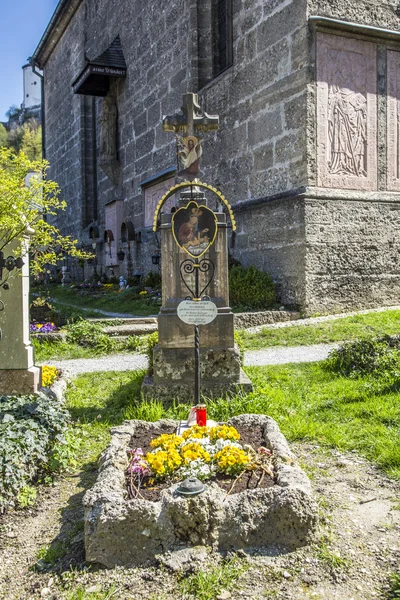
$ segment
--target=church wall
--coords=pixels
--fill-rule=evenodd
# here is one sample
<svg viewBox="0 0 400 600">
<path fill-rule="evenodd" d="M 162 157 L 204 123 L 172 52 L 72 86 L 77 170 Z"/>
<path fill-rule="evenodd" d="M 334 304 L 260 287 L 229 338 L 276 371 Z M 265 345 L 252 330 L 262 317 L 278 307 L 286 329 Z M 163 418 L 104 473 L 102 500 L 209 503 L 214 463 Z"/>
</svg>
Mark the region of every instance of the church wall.
<svg viewBox="0 0 400 600">
<path fill-rule="evenodd" d="M 306 269 L 305 297 L 304 308 L 310 314 L 317 311 L 329 312 L 352 308 L 363 308 L 377 306 L 388 306 L 397 304 L 400 294 L 400 269 L 399 265 L 400 247 L 398 236 L 400 225 L 400 203 L 389 199 L 376 202 L 372 197 L 368 201 L 357 199 L 322 199 L 307 199 L 305 203 L 305 233 L 307 241 L 305 261 Z"/>
<path fill-rule="evenodd" d="M 240 256 L 242 264 L 246 266 L 254 265 L 258 268 L 271 274 L 276 284 L 278 295 L 283 303 L 289 306 L 298 305 L 303 306 L 305 302 L 305 282 L 304 278 L 306 249 L 305 243 L 304 202 L 302 198 L 286 198 L 265 203 L 255 207 L 251 210 L 245 210 L 235 213 L 238 225 L 234 238 L 234 248 L 230 249 L 236 256 Z"/>
<path fill-rule="evenodd" d="M 350 308 L 397 304 L 400 290 L 398 258 L 400 254 L 398 235 L 400 208 L 399 195 L 389 192 L 397 190 L 400 173 L 400 165 L 395 155 L 400 144 L 399 133 L 396 126 L 396 98 L 400 98 L 396 72 L 400 48 L 400 39 L 386 34 L 339 25 L 319 24 L 310 19 L 310 72 L 313 83 L 308 87 L 307 152 L 309 186 L 305 203 L 305 232 L 306 244 L 304 308 L 306 312 L 343 310 Z M 377 1 L 346 2 L 342 0 L 308 0 L 308 17 L 322 16 L 352 23 L 400 31 L 400 19 L 397 13 L 398 3 L 393 1 L 384 3 Z M 347 116 L 341 120 L 335 107 L 342 107 Z M 347 160 L 338 151 L 349 149 Z M 353 156 L 347 140 L 352 137 Z M 348 128 L 345 134 L 342 125 Z"/>
<path fill-rule="evenodd" d="M 49 177 L 59 184 L 61 191 L 60 197 L 67 201 L 67 207 L 65 211 L 59 213 L 57 224 L 65 235 L 71 235 L 75 240 L 79 235 L 82 223 L 82 216 L 84 177 L 81 161 L 81 147 L 84 142 L 84 125 L 82 109 L 84 98 L 73 94 L 70 84 L 75 76 L 84 65 L 84 36 L 83 5 L 76 13 L 71 22 L 48 61 L 45 68 L 44 90 L 45 96 L 46 158 L 50 164 Z"/>
<path fill-rule="evenodd" d="M 396 242 L 400 170 L 395 149 L 400 148 L 400 133 L 395 135 L 399 106 L 387 100 L 389 85 L 394 99 L 400 92 L 400 42 L 346 29 L 322 29 L 308 17 L 322 16 L 398 30 L 397 2 L 326 0 L 233 0 L 233 65 L 205 85 L 211 66 L 206 47 L 211 42 L 205 25 L 210 17 L 205 1 L 190 0 L 114 2 L 110 11 L 110 0 L 84 0 L 45 66 L 47 151 L 52 177 L 59 183 L 69 207 L 60 222 L 67 232 L 87 241 L 90 219 L 98 213 L 97 224 L 102 235 L 105 227 L 105 204 L 123 200 L 122 218 L 131 220 L 143 243 L 132 242 L 132 270 L 139 268 L 144 274 L 153 269 L 150 256 L 156 249 L 154 236 L 144 224 L 144 181 L 176 164 L 174 135 L 162 132 L 161 116 L 175 113 L 181 105 L 184 92 L 198 92 L 201 106 L 210 114 L 220 114 L 220 131 L 207 135 L 204 145 L 201 179 L 219 187 L 234 208 L 238 229 L 232 254 L 246 266 L 252 264 L 272 274 L 285 305 L 298 304 L 310 312 L 398 302 L 394 256 L 400 250 Z M 335 38 L 338 48 L 355 52 L 362 68 L 364 52 L 369 75 L 367 87 L 351 90 L 366 97 L 367 146 L 356 173 L 328 173 L 327 128 L 330 72 L 318 63 L 318 43 Z M 118 114 L 118 164 L 112 177 L 102 168 L 99 144 L 105 99 L 74 96 L 70 85 L 89 60 L 103 53 L 119 34 L 128 68 L 126 78 L 112 81 L 108 97 L 114 100 Z M 98 161 L 93 170 L 91 144 L 96 137 Z M 105 262 L 105 247 L 99 246 L 98 263 Z M 127 259 L 119 269 L 128 276 Z M 97 209 L 93 191 L 95 178 L 97 182 Z M 97 124 L 95 135 L 91 129 L 93 115 Z M 319 77 L 326 91 L 316 85 Z M 363 175 L 361 163 L 368 167 Z M 393 54 L 388 64 L 388 51 Z"/>
</svg>

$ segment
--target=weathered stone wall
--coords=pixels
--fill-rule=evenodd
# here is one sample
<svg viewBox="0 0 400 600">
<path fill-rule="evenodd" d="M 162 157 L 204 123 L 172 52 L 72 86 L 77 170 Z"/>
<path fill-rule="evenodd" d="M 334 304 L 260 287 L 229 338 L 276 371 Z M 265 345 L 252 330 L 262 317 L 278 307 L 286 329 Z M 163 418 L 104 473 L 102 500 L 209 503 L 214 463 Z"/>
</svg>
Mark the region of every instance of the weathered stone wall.
<svg viewBox="0 0 400 600">
<path fill-rule="evenodd" d="M 46 138 L 47 156 L 52 165 L 50 174 L 60 185 L 69 208 L 59 222 L 64 231 L 87 241 L 89 224 L 95 221 L 102 236 L 105 228 L 105 203 L 123 199 L 123 218 L 131 220 L 143 243 L 131 242 L 132 270 L 151 271 L 151 255 L 156 249 L 154 235 L 144 227 L 144 193 L 140 183 L 175 165 L 174 135 L 162 132 L 162 115 L 176 113 L 185 92 L 198 92 L 203 109 L 221 116 L 221 129 L 204 142 L 202 179 L 220 187 L 234 208 L 238 229 L 231 251 L 245 265 L 253 264 L 273 275 L 283 304 L 301 306 L 310 312 L 399 301 L 394 261 L 384 249 L 391 239 L 393 253 L 396 248 L 397 191 L 400 187 L 400 166 L 396 176 L 395 148 L 400 142 L 393 134 L 398 109 L 387 102 L 388 83 L 396 90 L 398 74 L 388 76 L 387 52 L 391 52 L 395 72 L 400 41 L 394 36 L 315 24 L 315 15 L 371 26 L 399 30 L 400 20 L 396 13 L 397 1 L 290 0 L 233 0 L 233 65 L 212 80 L 210 13 L 211 0 L 191 0 L 112 2 L 105 0 L 83 0 L 45 66 Z M 368 120 L 367 132 L 369 148 L 376 148 L 376 157 L 368 161 L 368 180 L 355 184 L 351 176 L 324 177 L 320 168 L 325 124 L 321 126 L 316 82 L 327 77 L 316 62 L 318 29 L 325 35 L 334 35 L 350 51 L 376 47 L 376 75 L 371 76 L 368 85 L 376 81 L 376 91 L 366 90 Z M 92 59 L 104 52 L 119 34 L 128 69 L 126 79 L 113 80 L 110 91 L 118 110 L 118 174 L 111 179 L 101 167 L 99 157 L 100 121 L 105 100 L 73 95 L 71 84 L 83 69 L 86 59 Z M 105 247 L 98 246 L 98 271 L 105 260 Z M 356 254 L 358 261 L 353 273 L 349 268 Z M 128 276 L 126 258 L 120 270 Z M 375 271 L 369 276 L 373 262 Z"/>
<path fill-rule="evenodd" d="M 400 226 L 400 202 L 392 201 L 358 200 L 323 198 L 306 200 L 305 205 L 305 233 L 307 238 L 305 299 L 304 306 L 307 312 L 332 312 L 340 309 L 390 305 L 398 301 L 400 293 L 400 270 L 399 266 L 400 246 L 397 233 Z"/>
<path fill-rule="evenodd" d="M 242 262 L 245 266 L 254 265 L 258 268 L 271 273 L 277 286 L 278 293 L 283 303 L 289 305 L 303 305 L 305 300 L 305 251 L 306 253 L 304 222 L 304 207 L 302 198 L 288 197 L 256 205 L 250 209 L 246 208 L 235 211 L 238 226 L 234 240 L 234 253 L 241 258 Z"/>
<path fill-rule="evenodd" d="M 308 312 L 341 310 L 349 308 L 396 304 L 400 293 L 398 257 L 400 252 L 397 233 L 400 205 L 398 195 L 387 191 L 397 189 L 395 157 L 396 148 L 396 108 L 389 114 L 389 98 L 398 96 L 396 74 L 392 74 L 390 60 L 395 64 L 400 48 L 400 37 L 373 31 L 374 27 L 399 31 L 398 3 L 394 1 L 382 3 L 378 1 L 345 2 L 341 0 L 308 0 L 308 16 L 310 20 L 310 69 L 311 83 L 308 89 L 307 147 L 308 177 L 309 186 L 322 186 L 308 188 L 304 208 L 306 248 L 304 309 Z M 327 176 L 326 165 L 322 164 L 329 139 L 323 135 L 327 115 L 319 97 L 322 87 L 337 83 L 334 78 L 330 80 L 318 47 L 326 43 L 348 53 L 351 58 L 346 66 L 342 54 L 339 67 L 344 77 L 353 80 L 348 88 L 355 94 L 361 91 L 366 101 L 365 114 L 365 176 L 354 177 L 341 171 L 339 175 Z M 317 22 L 317 16 L 368 26 L 368 30 L 349 25 Z M 363 55 L 366 68 L 365 91 L 361 90 L 359 80 L 351 75 L 351 70 L 363 72 Z"/>
<path fill-rule="evenodd" d="M 111 12 L 107 1 L 86 0 L 77 12 L 63 37 L 54 50 L 45 68 L 47 87 L 47 153 L 52 165 L 51 175 L 59 182 L 70 209 L 60 223 L 69 230 L 87 237 L 87 227 L 97 214 L 100 232 L 104 230 L 104 204 L 117 199 L 124 200 L 124 218 L 130 218 L 138 231 L 144 227 L 144 211 L 142 181 L 175 164 L 174 137 L 161 131 L 162 115 L 176 112 L 186 91 L 196 91 L 207 73 L 207 35 L 197 39 L 197 27 L 203 25 L 208 4 L 189 0 L 175 0 L 167 5 L 158 0 L 149 5 L 143 2 L 115 3 Z M 200 99 L 205 109 L 221 115 L 221 130 L 204 143 L 203 179 L 219 185 L 232 204 L 250 199 L 266 197 L 306 183 L 305 138 L 304 118 L 306 109 L 305 93 L 307 46 L 306 41 L 305 0 L 266 3 L 259 0 L 233 3 L 233 66 L 200 90 Z M 120 181 L 112 183 L 97 161 L 97 208 L 94 204 L 91 120 L 95 118 L 98 124 L 96 134 L 98 146 L 103 99 L 96 99 L 93 106 L 89 99 L 74 95 L 69 85 L 82 70 L 85 56 L 90 59 L 100 55 L 118 34 L 120 38 L 128 68 L 126 80 L 114 80 L 109 93 L 115 98 L 118 110 Z M 255 263 L 279 279 L 284 278 L 285 259 L 291 256 L 290 251 L 277 262 L 276 249 L 264 234 L 263 254 L 238 244 L 236 254 L 246 264 Z M 144 273 L 150 269 L 149 259 L 154 249 L 153 235 L 144 235 L 147 249 L 134 248 L 135 260 Z M 103 262 L 104 249 L 99 248 L 99 263 Z M 293 291 L 289 301 L 299 301 Z M 293 270 L 294 265 L 288 264 L 287 271 Z M 240 212 L 239 222 L 246 215 Z M 69 59 L 73 50 L 74 60 Z"/>
<path fill-rule="evenodd" d="M 57 182 L 61 189 L 61 197 L 67 201 L 67 208 L 60 216 L 58 223 L 65 234 L 72 235 L 75 239 L 82 228 L 82 212 L 83 176 L 81 160 L 81 147 L 84 140 L 83 108 L 84 97 L 72 94 L 71 84 L 77 73 L 83 68 L 85 60 L 84 51 L 84 6 L 81 5 L 48 61 L 45 70 L 44 88 L 45 102 L 45 129 L 46 157 L 50 164 L 49 177 Z"/>
</svg>

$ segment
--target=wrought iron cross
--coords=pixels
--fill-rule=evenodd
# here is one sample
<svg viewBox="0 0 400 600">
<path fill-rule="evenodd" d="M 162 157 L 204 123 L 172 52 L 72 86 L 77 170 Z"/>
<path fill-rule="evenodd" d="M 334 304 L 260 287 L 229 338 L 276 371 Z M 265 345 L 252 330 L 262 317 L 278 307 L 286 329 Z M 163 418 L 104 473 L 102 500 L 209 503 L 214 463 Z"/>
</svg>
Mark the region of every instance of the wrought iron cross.
<svg viewBox="0 0 400 600">
<path fill-rule="evenodd" d="M 163 116 L 163 130 L 178 133 L 183 133 L 189 136 L 195 136 L 202 132 L 207 132 L 219 129 L 219 115 L 209 115 L 201 110 L 198 100 L 198 95 L 193 93 L 187 93 L 183 95 L 183 104 L 181 108 L 181 112 L 171 116 Z"/>
</svg>

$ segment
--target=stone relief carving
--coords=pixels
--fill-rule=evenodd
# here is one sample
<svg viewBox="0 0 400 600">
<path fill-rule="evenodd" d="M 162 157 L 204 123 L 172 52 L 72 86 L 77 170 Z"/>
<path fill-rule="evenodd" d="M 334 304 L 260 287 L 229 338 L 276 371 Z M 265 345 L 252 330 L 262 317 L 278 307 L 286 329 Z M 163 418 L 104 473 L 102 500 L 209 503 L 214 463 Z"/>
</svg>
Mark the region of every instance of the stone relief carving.
<svg viewBox="0 0 400 600">
<path fill-rule="evenodd" d="M 118 117 L 118 111 L 116 102 L 113 96 L 109 95 L 105 97 L 100 118 L 100 128 L 99 151 L 100 165 L 102 169 L 106 174 L 115 184 L 119 184 L 120 172 L 117 156 Z"/>
<path fill-rule="evenodd" d="M 387 189 L 391 191 L 400 191 L 400 52 L 392 51 L 388 51 L 387 56 L 388 95 L 387 130 Z"/>
<path fill-rule="evenodd" d="M 346 174 L 365 177 L 367 176 L 365 159 L 367 138 L 366 133 L 367 124 L 366 119 L 366 97 L 360 93 L 353 92 L 345 88 L 340 89 L 336 84 L 329 88 L 328 105 L 328 133 L 329 137 L 328 160 L 328 169 L 331 174 Z"/>
<path fill-rule="evenodd" d="M 376 49 L 375 44 L 327 34 L 318 34 L 317 45 L 317 142 L 318 164 L 318 184 L 322 186 L 355 189 L 376 189 L 376 59 Z"/>
</svg>

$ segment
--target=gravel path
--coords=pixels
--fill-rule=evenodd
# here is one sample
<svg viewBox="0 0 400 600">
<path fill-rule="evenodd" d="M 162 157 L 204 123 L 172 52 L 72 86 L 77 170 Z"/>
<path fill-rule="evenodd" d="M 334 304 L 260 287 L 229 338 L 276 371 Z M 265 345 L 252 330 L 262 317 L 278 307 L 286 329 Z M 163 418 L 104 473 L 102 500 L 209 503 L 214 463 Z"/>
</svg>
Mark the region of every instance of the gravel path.
<svg viewBox="0 0 400 600">
<path fill-rule="evenodd" d="M 131 353 L 133 354 L 123 354 L 111 355 L 103 357 L 87 359 L 77 359 L 57 361 L 49 361 L 53 365 L 62 370 L 65 376 L 70 377 L 84 373 L 108 371 L 124 371 L 141 369 L 147 367 L 147 358 L 145 355 Z"/>
<path fill-rule="evenodd" d="M 76 309 L 85 312 L 98 313 L 98 315 L 102 317 L 113 318 L 122 318 L 120 319 L 129 318 L 135 318 L 139 316 L 129 313 L 125 313 L 111 312 L 96 308 L 84 307 L 69 303 L 61 301 L 56 298 L 50 298 L 50 301 L 54 303 Z M 147 315 L 142 318 L 151 317 L 157 317 L 157 313 L 153 315 Z"/>
<path fill-rule="evenodd" d="M 317 345 L 290 347 L 275 347 L 262 350 L 246 351 L 244 357 L 244 366 L 250 366 L 275 365 L 289 363 L 300 363 L 320 361 L 326 358 L 331 350 L 337 347 L 340 344 L 315 344 Z"/>
<path fill-rule="evenodd" d="M 333 345 L 329 344 L 317 344 L 319 345 L 291 347 L 276 347 L 264 350 L 248 351 L 245 352 L 244 362 L 245 366 L 257 366 L 278 364 L 312 362 L 322 360 L 326 358 L 330 350 L 338 346 L 338 344 Z M 147 358 L 144 354 L 121 354 L 89 359 L 79 359 L 56 361 L 50 361 L 51 364 L 62 370 L 65 375 L 70 377 L 84 373 L 92 372 L 111 371 L 124 371 L 140 369 L 147 367 Z"/>
</svg>

